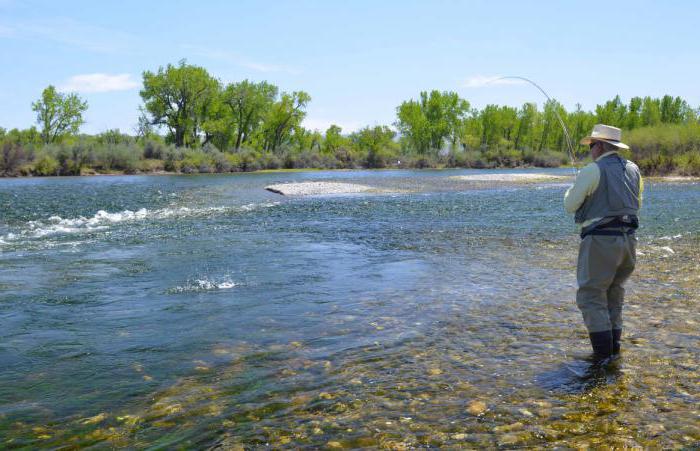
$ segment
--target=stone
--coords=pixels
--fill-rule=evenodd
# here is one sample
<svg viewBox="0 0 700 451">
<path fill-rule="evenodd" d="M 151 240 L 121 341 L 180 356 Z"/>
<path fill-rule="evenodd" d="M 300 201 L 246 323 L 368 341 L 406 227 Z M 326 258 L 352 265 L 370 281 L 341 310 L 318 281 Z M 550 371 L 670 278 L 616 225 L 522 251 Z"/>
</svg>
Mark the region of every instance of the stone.
<svg viewBox="0 0 700 451">
<path fill-rule="evenodd" d="M 482 415 L 487 410 L 487 406 L 486 405 L 483 401 L 475 400 L 476 401 L 471 401 L 467 407 L 467 410 L 471 415 L 478 416 Z"/>
</svg>

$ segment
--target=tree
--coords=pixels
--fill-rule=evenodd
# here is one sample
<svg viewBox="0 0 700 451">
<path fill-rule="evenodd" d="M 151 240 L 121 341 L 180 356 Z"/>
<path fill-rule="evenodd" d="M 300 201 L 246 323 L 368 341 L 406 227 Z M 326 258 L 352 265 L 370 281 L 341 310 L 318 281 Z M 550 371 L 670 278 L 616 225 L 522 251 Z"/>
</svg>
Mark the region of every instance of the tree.
<svg viewBox="0 0 700 451">
<path fill-rule="evenodd" d="M 355 146 L 362 152 L 367 154 L 366 160 L 368 167 L 385 167 L 387 153 L 394 145 L 394 140 L 396 133 L 387 126 L 376 126 L 374 127 L 366 127 L 352 134 L 350 138 Z"/>
<path fill-rule="evenodd" d="M 664 123 L 680 123 L 686 120 L 689 116 L 689 114 L 692 110 L 687 103 L 687 102 L 679 97 L 674 97 L 666 95 L 661 99 L 660 106 L 661 121 Z"/>
<path fill-rule="evenodd" d="M 167 127 L 169 131 L 169 138 L 177 146 L 198 145 L 203 123 L 210 113 L 219 92 L 220 86 L 219 82 L 214 78 L 202 67 L 186 64 L 186 60 L 181 60 L 177 66 L 167 65 L 166 68 L 160 67 L 156 73 L 148 71 L 143 72 L 143 89 L 139 92 L 144 102 L 145 110 L 151 115 L 150 122 L 154 125 Z"/>
<path fill-rule="evenodd" d="M 341 135 L 342 129 L 339 125 L 332 124 L 325 133 L 325 138 L 323 147 L 323 151 L 329 154 L 333 154 L 346 142 L 346 138 Z"/>
<path fill-rule="evenodd" d="M 397 114 L 398 118 L 396 125 L 402 135 L 406 138 L 413 149 L 420 154 L 424 154 L 428 152 L 431 144 L 430 127 L 429 121 L 418 102 L 411 100 L 401 104 L 397 109 Z"/>
<path fill-rule="evenodd" d="M 599 123 L 610 125 L 617 127 L 625 127 L 625 120 L 627 113 L 627 107 L 621 100 L 618 94 L 613 100 L 609 101 L 602 105 L 596 105 L 596 112 L 598 124 Z"/>
<path fill-rule="evenodd" d="M 642 120 L 641 115 L 643 99 L 640 97 L 632 97 L 629 104 L 627 117 L 626 120 L 626 128 L 630 130 L 636 128 L 640 126 Z"/>
<path fill-rule="evenodd" d="M 421 92 L 419 101 L 410 100 L 402 103 L 397 109 L 398 118 L 396 125 L 402 134 L 407 137 L 414 150 L 421 154 L 442 148 L 447 137 L 453 145 L 456 145 L 460 135 L 463 122 L 469 110 L 469 103 L 453 92 L 441 92 L 434 90 L 429 93 Z"/>
<path fill-rule="evenodd" d="M 520 150 L 524 150 L 525 146 L 522 144 L 528 142 L 528 136 L 530 136 L 536 117 L 538 113 L 536 104 L 532 103 L 525 103 L 517 113 L 518 122 L 514 145 L 514 148 Z"/>
<path fill-rule="evenodd" d="M 643 99 L 642 103 L 641 116 L 642 126 L 651 126 L 658 125 L 661 121 L 660 103 L 659 99 L 654 99 L 648 96 Z"/>
<path fill-rule="evenodd" d="M 147 113 L 141 105 L 139 108 L 139 115 L 137 124 L 134 130 L 136 134 L 136 139 L 143 141 L 151 137 L 155 134 L 153 127 L 153 125 L 150 120 Z"/>
<path fill-rule="evenodd" d="M 278 93 L 277 87 L 265 81 L 254 83 L 244 80 L 245 81 L 227 85 L 222 94 L 222 103 L 228 110 L 228 125 L 229 129 L 235 130 L 235 139 L 234 146 L 237 151 L 244 145 L 259 128 L 263 120 L 270 110 Z"/>
<path fill-rule="evenodd" d="M 57 142 L 64 136 L 77 133 L 80 127 L 84 122 L 82 117 L 82 113 L 87 110 L 88 106 L 87 102 L 83 100 L 75 93 L 66 94 L 57 92 L 54 86 L 50 84 L 42 93 L 42 98 L 32 103 L 32 110 L 37 113 L 37 122 L 41 128 L 41 134 L 42 140 L 45 144 Z"/>
<path fill-rule="evenodd" d="M 263 137 L 263 148 L 267 151 L 274 151 L 279 149 L 283 143 L 287 141 L 294 129 L 300 125 L 306 114 L 304 109 L 311 99 L 309 95 L 303 91 L 298 91 L 291 94 L 283 93 L 281 98 L 278 102 L 274 103 L 265 118 L 262 131 Z"/>
</svg>

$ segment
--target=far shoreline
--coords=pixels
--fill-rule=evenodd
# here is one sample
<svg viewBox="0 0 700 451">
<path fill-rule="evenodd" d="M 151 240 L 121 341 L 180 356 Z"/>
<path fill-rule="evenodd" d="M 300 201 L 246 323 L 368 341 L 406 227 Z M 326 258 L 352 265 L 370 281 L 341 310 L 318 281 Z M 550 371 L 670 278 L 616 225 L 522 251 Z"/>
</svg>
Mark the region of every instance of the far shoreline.
<svg viewBox="0 0 700 451">
<path fill-rule="evenodd" d="M 96 177 L 146 176 L 179 176 L 224 175 L 263 174 L 280 174 L 310 172 L 349 172 L 372 171 L 440 171 L 468 170 L 490 172 L 497 171 L 512 172 L 524 170 L 559 170 L 571 169 L 572 165 L 563 165 L 558 167 L 520 166 L 510 167 L 475 168 L 471 167 L 425 167 L 421 168 L 401 167 L 369 168 L 295 168 L 263 169 L 251 171 L 207 172 L 193 172 L 189 173 L 178 171 L 127 172 L 123 171 L 97 172 L 89 172 L 76 175 L 51 175 L 47 176 L 37 175 L 0 175 L 0 179 L 36 179 Z M 663 175 L 643 175 L 644 178 L 650 181 L 671 182 L 695 182 L 700 181 L 700 176 L 687 176 L 671 172 Z M 583 165 L 575 168 L 580 169 Z"/>
</svg>

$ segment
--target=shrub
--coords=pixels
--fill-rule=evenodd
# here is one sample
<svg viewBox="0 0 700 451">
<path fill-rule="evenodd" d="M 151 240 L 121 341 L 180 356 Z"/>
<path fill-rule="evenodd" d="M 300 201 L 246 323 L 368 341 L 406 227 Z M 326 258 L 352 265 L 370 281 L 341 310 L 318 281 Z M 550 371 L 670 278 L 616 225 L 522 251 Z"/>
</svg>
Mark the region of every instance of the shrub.
<svg viewBox="0 0 700 451">
<path fill-rule="evenodd" d="M 242 171 L 254 171 L 258 170 L 262 168 L 260 161 L 261 154 L 255 151 L 251 150 L 244 150 L 239 153 L 240 159 L 240 166 L 239 166 Z"/>
<path fill-rule="evenodd" d="M 260 163 L 261 167 L 265 169 L 277 169 L 281 168 L 283 164 L 282 159 L 278 156 L 274 154 L 270 153 L 265 153 L 261 156 Z"/>
<path fill-rule="evenodd" d="M 690 176 L 700 176 L 700 153 L 696 152 L 687 152 L 675 158 L 675 162 L 679 172 L 681 175 Z"/>
<path fill-rule="evenodd" d="M 230 171 L 235 172 L 241 171 L 242 160 L 240 154 L 236 153 L 228 153 L 228 152 L 223 155 L 229 163 Z"/>
<path fill-rule="evenodd" d="M 143 154 L 144 158 L 149 159 L 165 159 L 167 150 L 167 146 L 163 143 L 159 141 L 151 139 L 145 141 L 143 148 Z"/>
<path fill-rule="evenodd" d="M 553 168 L 558 167 L 569 162 L 568 156 L 564 154 L 556 152 L 550 151 L 545 151 L 535 154 L 532 163 L 533 165 L 538 167 Z"/>
<path fill-rule="evenodd" d="M 40 176 L 50 176 L 57 175 L 60 167 L 58 160 L 51 155 L 43 151 L 36 159 L 33 165 L 32 170 L 32 174 Z"/>
<path fill-rule="evenodd" d="M 139 162 L 138 166 L 138 170 L 144 172 L 158 172 L 164 170 L 164 161 L 159 159 L 144 159 Z"/>
<path fill-rule="evenodd" d="M 14 176 L 19 174 L 20 167 L 27 160 L 25 150 L 20 144 L 16 144 L 11 142 L 5 141 L 2 145 L 0 156 L 0 174 Z"/>
<path fill-rule="evenodd" d="M 180 170 L 184 173 L 194 173 L 198 172 L 203 173 L 209 173 L 214 171 L 214 163 L 208 154 L 201 150 L 186 150 L 183 155 L 183 159 L 180 163 Z"/>
<path fill-rule="evenodd" d="M 224 172 L 230 172 L 231 168 L 231 165 L 229 161 L 223 153 L 215 149 L 209 152 L 210 159 L 213 163 L 215 172 L 221 173 Z"/>
<path fill-rule="evenodd" d="M 141 153 L 139 149 L 132 145 L 124 144 L 117 144 L 115 145 L 108 145 L 99 149 L 96 153 L 98 161 L 94 165 L 97 169 L 101 168 L 107 170 L 121 170 L 127 173 L 135 173 L 139 166 L 139 157 Z"/>
</svg>

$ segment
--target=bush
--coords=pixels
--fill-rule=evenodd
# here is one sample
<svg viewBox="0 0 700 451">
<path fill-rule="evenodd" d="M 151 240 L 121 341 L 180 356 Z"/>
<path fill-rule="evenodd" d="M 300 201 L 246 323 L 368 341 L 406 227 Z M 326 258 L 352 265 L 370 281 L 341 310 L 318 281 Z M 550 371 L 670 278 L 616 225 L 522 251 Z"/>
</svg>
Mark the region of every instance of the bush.
<svg viewBox="0 0 700 451">
<path fill-rule="evenodd" d="M 121 170 L 127 173 L 134 173 L 139 167 L 139 162 L 141 153 L 139 149 L 133 145 L 123 144 L 117 144 L 115 145 L 108 145 L 99 149 L 95 152 L 97 159 L 93 164 L 95 168 L 107 170 Z"/>
<path fill-rule="evenodd" d="M 282 159 L 278 156 L 274 154 L 270 153 L 264 153 L 260 160 L 260 164 L 262 168 L 267 169 L 277 169 L 281 168 L 283 164 Z"/>
<path fill-rule="evenodd" d="M 554 168 L 559 167 L 570 162 L 568 156 L 564 154 L 550 151 L 546 151 L 535 154 L 533 161 L 533 165 L 539 167 L 550 168 Z"/>
<path fill-rule="evenodd" d="M 483 167 L 485 164 L 481 152 L 475 151 L 457 151 L 453 150 L 447 155 L 446 164 L 448 167 L 473 168 Z"/>
<path fill-rule="evenodd" d="M 209 173 L 214 171 L 215 164 L 207 153 L 201 150 L 186 150 L 183 155 L 183 159 L 180 163 L 180 168 L 181 172 L 189 174 L 190 173 Z"/>
<path fill-rule="evenodd" d="M 373 149 L 367 152 L 367 156 L 365 162 L 365 166 L 369 168 L 383 168 L 393 162 L 397 162 L 398 158 L 390 149 L 382 148 L 377 150 Z"/>
<path fill-rule="evenodd" d="M 142 172 L 159 172 L 164 170 L 164 161 L 159 159 L 144 159 L 139 162 L 138 166 L 138 170 Z"/>
<path fill-rule="evenodd" d="M 167 146 L 163 143 L 152 139 L 145 140 L 143 147 L 143 154 L 144 158 L 149 159 L 165 159 L 167 150 Z"/>
<path fill-rule="evenodd" d="M 209 152 L 210 158 L 214 165 L 214 170 L 219 173 L 226 172 L 230 172 L 231 168 L 231 165 L 229 161 L 223 153 L 217 150 L 213 150 Z"/>
<path fill-rule="evenodd" d="M 6 141 L 2 144 L 0 156 L 0 174 L 7 176 L 15 176 L 20 174 L 20 168 L 27 160 L 23 146 L 10 142 Z"/>
<path fill-rule="evenodd" d="M 223 154 L 229 164 L 230 170 L 232 172 L 236 172 L 241 171 L 242 160 L 240 154 L 236 153 L 227 153 Z"/>
<path fill-rule="evenodd" d="M 700 153 L 696 152 L 687 152 L 683 154 L 676 157 L 675 161 L 678 171 L 681 175 L 690 176 L 700 176 Z"/>
<path fill-rule="evenodd" d="M 240 158 L 240 163 L 239 167 L 241 171 L 254 171 L 262 169 L 260 161 L 261 154 L 255 151 L 251 150 L 243 150 L 238 154 Z"/>
<path fill-rule="evenodd" d="M 38 176 L 50 176 L 57 175 L 60 167 L 58 160 L 48 153 L 45 152 L 40 154 L 33 164 L 32 173 Z"/>
</svg>

